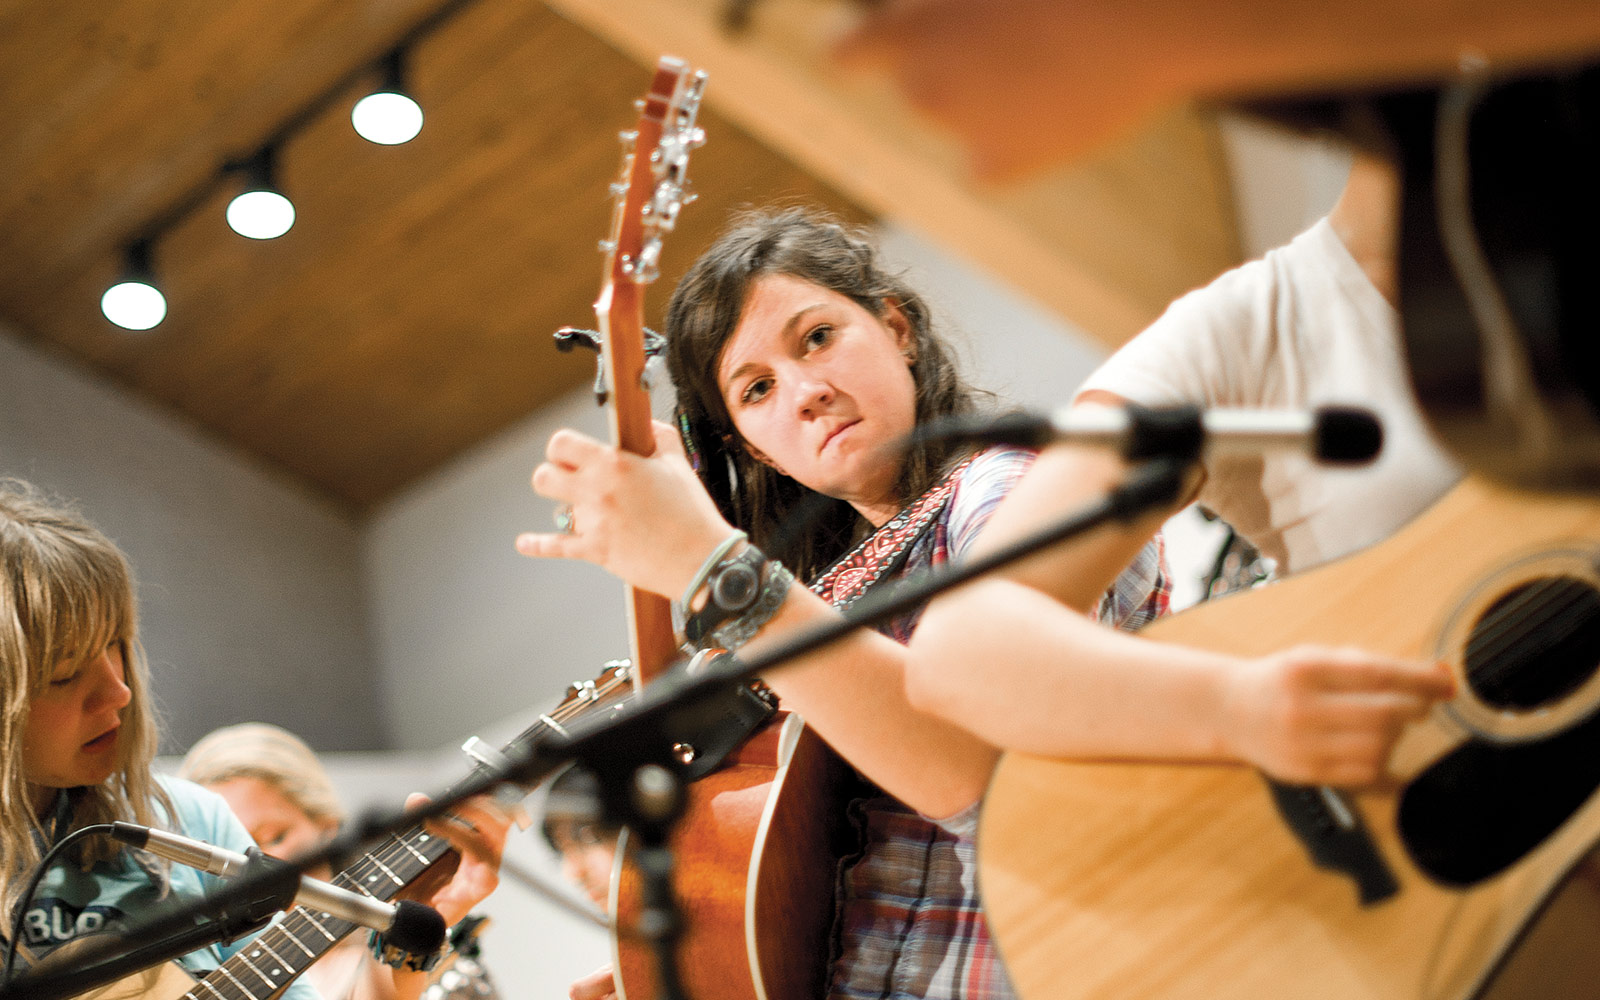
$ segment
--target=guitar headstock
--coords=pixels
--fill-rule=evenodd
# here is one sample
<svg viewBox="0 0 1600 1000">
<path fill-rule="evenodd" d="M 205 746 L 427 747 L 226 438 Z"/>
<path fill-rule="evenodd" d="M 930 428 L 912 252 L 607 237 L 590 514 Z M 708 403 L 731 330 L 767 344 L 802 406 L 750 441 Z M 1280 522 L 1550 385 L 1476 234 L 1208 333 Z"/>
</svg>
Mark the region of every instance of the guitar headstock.
<svg viewBox="0 0 1600 1000">
<path fill-rule="evenodd" d="M 578 345 L 598 351 L 595 393 L 601 406 L 613 401 L 613 426 L 619 445 L 646 455 L 654 449 L 648 438 L 649 403 L 643 373 L 645 359 L 660 352 L 663 342 L 642 322 L 642 287 L 659 277 L 663 240 L 675 227 L 681 209 L 696 198 L 687 178 L 689 154 L 705 142 L 705 133 L 696 123 L 707 76 L 704 71 L 690 71 L 684 62 L 669 56 L 661 58 L 647 95 L 636 102 L 639 115 L 636 127 L 619 135 L 624 148 L 619 175 L 610 187 L 614 203 L 609 235 L 599 243 L 605 258 L 605 276 L 595 308 L 600 330 L 594 332 L 567 327 L 556 333 L 557 347 L 565 352 Z M 643 412 L 644 436 L 638 432 L 639 413 Z M 623 398 L 616 396 L 619 383 L 623 388 Z"/>
<path fill-rule="evenodd" d="M 690 153 L 705 142 L 705 133 L 696 123 L 707 74 L 703 71 L 690 72 L 682 61 L 669 57 L 662 57 L 648 95 L 637 103 L 641 115 L 636 129 L 621 135 L 625 148 L 619 180 L 611 186 L 616 202 L 611 237 L 602 243 L 613 278 L 645 285 L 659 278 L 659 262 L 664 236 L 674 230 L 680 210 L 696 198 L 686 178 Z"/>
</svg>

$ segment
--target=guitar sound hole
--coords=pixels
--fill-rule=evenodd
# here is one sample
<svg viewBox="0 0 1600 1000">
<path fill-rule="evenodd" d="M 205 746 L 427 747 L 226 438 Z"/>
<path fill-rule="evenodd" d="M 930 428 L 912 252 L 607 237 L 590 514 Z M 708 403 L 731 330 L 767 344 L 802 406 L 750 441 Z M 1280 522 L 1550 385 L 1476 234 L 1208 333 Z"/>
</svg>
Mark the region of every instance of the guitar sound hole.
<svg viewBox="0 0 1600 1000">
<path fill-rule="evenodd" d="M 1465 655 L 1465 677 L 1478 697 L 1493 708 L 1524 712 L 1559 700 L 1580 687 L 1600 666 L 1600 591 L 1586 581 L 1568 576 L 1553 576 L 1533 580 L 1506 593 L 1489 608 L 1473 627 Z"/>
</svg>

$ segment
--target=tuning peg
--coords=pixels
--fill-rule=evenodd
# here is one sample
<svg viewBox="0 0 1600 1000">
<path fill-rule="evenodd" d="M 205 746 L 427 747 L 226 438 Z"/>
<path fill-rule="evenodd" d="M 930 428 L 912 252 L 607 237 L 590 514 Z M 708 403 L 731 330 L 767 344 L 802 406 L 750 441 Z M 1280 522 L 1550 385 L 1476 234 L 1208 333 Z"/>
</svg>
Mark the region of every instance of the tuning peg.
<svg viewBox="0 0 1600 1000">
<path fill-rule="evenodd" d="M 636 142 L 638 134 L 636 130 L 623 130 L 618 133 L 618 140 L 625 150 L 632 150 Z"/>
<path fill-rule="evenodd" d="M 615 250 L 617 245 L 616 241 L 609 239 L 600 239 L 598 242 L 598 249 L 601 254 L 610 254 Z"/>
<path fill-rule="evenodd" d="M 622 198 L 626 195 L 628 188 L 628 184 L 623 181 L 614 181 L 609 186 L 609 191 L 612 197 L 618 199 Z"/>
<path fill-rule="evenodd" d="M 683 142 L 688 149 L 694 149 L 699 148 L 706 143 L 706 134 L 704 129 L 700 127 L 695 127 L 684 132 Z"/>
<path fill-rule="evenodd" d="M 573 327 L 561 327 L 554 335 L 555 344 L 560 352 L 567 353 L 579 346 L 600 353 L 602 349 L 601 335 L 596 331 Z"/>
</svg>

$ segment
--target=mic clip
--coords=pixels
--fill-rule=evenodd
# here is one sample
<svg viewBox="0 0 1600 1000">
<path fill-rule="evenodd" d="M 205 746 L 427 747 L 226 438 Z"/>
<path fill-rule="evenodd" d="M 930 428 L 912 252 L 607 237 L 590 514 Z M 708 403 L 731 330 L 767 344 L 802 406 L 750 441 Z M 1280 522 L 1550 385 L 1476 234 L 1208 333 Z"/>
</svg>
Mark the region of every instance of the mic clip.
<svg viewBox="0 0 1600 1000">
<path fill-rule="evenodd" d="M 269 923 L 275 914 L 292 907 L 301 886 L 300 873 L 295 867 L 284 861 L 265 854 L 253 846 L 245 852 L 247 863 L 237 878 L 229 883 L 226 891 L 214 894 L 225 901 L 221 907 L 211 909 L 206 915 L 229 935 L 220 940 L 226 944 L 252 933 Z"/>
</svg>

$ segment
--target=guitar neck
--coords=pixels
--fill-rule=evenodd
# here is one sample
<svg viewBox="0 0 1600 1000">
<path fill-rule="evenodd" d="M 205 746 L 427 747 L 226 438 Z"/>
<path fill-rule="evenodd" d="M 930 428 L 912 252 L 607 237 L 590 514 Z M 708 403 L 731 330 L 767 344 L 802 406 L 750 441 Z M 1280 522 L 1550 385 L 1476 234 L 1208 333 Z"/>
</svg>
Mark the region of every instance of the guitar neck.
<svg viewBox="0 0 1600 1000">
<path fill-rule="evenodd" d="M 681 60 L 665 57 L 659 63 L 649 91 L 640 104 L 640 115 L 616 187 L 624 195 L 615 202 L 603 283 L 595 308 L 601 338 L 613 440 L 620 449 L 647 457 L 655 452 L 650 395 L 646 384 L 643 312 L 645 286 L 656 278 L 662 234 L 671 228 L 677 207 L 664 207 L 675 199 L 681 201 L 686 148 L 698 103 L 698 84 Z M 669 600 L 638 588 L 630 588 L 627 595 L 632 657 L 637 685 L 662 673 L 677 657 Z M 667 155 L 661 144 L 668 129 L 680 147 L 677 155 Z"/>
</svg>

